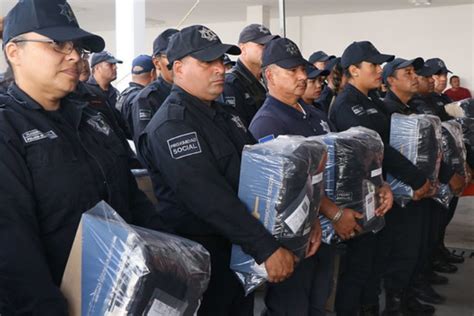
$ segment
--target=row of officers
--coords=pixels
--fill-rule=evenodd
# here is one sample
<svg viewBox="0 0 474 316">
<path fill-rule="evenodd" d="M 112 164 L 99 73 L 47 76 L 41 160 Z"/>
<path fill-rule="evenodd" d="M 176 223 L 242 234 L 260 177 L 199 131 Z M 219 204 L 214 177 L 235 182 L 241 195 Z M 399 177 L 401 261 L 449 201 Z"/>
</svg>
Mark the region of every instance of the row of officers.
<svg viewBox="0 0 474 316">
<path fill-rule="evenodd" d="M 110 83 L 115 79 L 118 59 L 104 51 L 104 39 L 81 29 L 69 4 L 63 0 L 23 0 L 5 16 L 3 32 L 3 49 L 12 73 L 12 82 L 0 98 L 0 262 L 0 315 L 67 315 L 67 303 L 58 289 L 81 215 L 101 200 L 107 201 L 128 223 L 179 235 L 201 243 L 211 254 L 211 279 L 196 315 L 254 315 L 254 294 L 247 295 L 229 265 L 232 244 L 237 244 L 267 269 L 269 281 L 265 295 L 266 315 L 324 315 L 326 302 L 331 292 L 335 252 L 334 245 L 321 244 L 321 229 L 318 222 L 313 226 L 306 258 L 299 262 L 250 214 L 237 195 L 243 145 L 286 134 L 310 136 L 361 126 L 377 131 L 385 144 L 384 171 L 414 188 L 413 201 L 403 208 L 394 203 L 389 185 L 380 190 L 378 216 L 385 216 L 387 225 L 380 233 L 359 235 L 361 214 L 324 198 L 319 212 L 331 219 L 338 235 L 345 240 L 346 248 L 337 284 L 336 315 L 378 315 L 381 309 L 387 315 L 433 315 L 435 307 L 421 302 L 440 304 L 446 299 L 434 290 L 432 284 L 446 284 L 449 280 L 435 271 L 452 274 L 463 259 L 452 254 L 443 246 L 444 233 L 456 207 L 456 198 L 447 212 L 430 199 L 437 187 L 427 176 L 389 144 L 390 114 L 430 113 L 449 120 L 442 106 L 450 100 L 434 90 L 435 80 L 446 83 L 448 70 L 441 60 L 404 59 L 382 54 L 369 41 L 353 42 L 338 59 L 318 51 L 305 61 L 296 44 L 288 39 L 275 36 L 263 25 L 251 24 L 240 33 L 238 46 L 222 43 L 216 33 L 201 24 L 179 30 L 169 29 L 160 34 L 153 44 L 153 58 L 139 57 L 133 63 L 133 82 L 120 96 Z M 149 172 L 158 204 L 153 206 L 138 188 L 130 168 L 145 167 Z M 469 180 L 442 165 L 439 181 L 450 185 L 453 192 L 460 193 Z M 236 65 L 225 75 L 224 54 L 239 55 Z M 378 92 L 383 81 L 389 90 L 382 101 Z M 135 140 L 137 157 L 129 148 L 126 138 Z M 386 294 L 385 306 L 379 306 L 382 283 Z M 87 75 L 87 56 L 91 51 L 91 75 Z M 86 71 L 86 82 L 79 81 L 82 71 Z"/>
</svg>

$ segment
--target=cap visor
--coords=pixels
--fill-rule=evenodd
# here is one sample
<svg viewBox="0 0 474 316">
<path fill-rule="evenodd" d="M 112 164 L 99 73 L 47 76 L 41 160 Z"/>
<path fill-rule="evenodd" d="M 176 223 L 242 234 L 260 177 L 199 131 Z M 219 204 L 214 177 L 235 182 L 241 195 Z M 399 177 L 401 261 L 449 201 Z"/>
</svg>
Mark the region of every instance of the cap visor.
<svg viewBox="0 0 474 316">
<path fill-rule="evenodd" d="M 232 55 L 238 55 L 241 53 L 240 48 L 234 45 L 224 44 L 216 44 L 218 45 L 213 45 L 201 50 L 191 53 L 190 56 L 202 61 L 209 62 L 217 59 L 222 57 L 225 53 Z"/>
<path fill-rule="evenodd" d="M 124 62 L 115 58 L 110 58 L 106 60 L 105 61 L 112 64 L 118 63 L 121 64 Z"/>
<path fill-rule="evenodd" d="M 267 35 L 250 41 L 255 43 L 264 45 L 271 41 L 272 40 L 280 36 L 277 35 Z"/>
<path fill-rule="evenodd" d="M 381 64 L 391 61 L 396 57 L 393 55 L 378 54 L 365 59 L 365 61 L 370 62 L 376 64 Z"/>
<path fill-rule="evenodd" d="M 412 66 L 414 67 L 415 71 L 421 69 L 424 65 L 424 61 L 421 57 L 410 60 L 408 60 L 398 65 L 396 69 L 402 69 L 407 67 Z"/>
<path fill-rule="evenodd" d="M 417 75 L 427 77 L 434 75 L 436 73 L 436 69 L 434 69 L 430 67 L 423 66 L 422 68 L 416 71 Z"/>
<path fill-rule="evenodd" d="M 308 79 L 314 79 L 321 76 L 326 76 L 330 74 L 330 71 L 326 70 L 323 70 L 317 69 L 307 74 Z"/>
<path fill-rule="evenodd" d="M 105 47 L 105 42 L 102 37 L 93 34 L 85 31 L 79 28 L 73 27 L 67 27 L 63 26 L 61 27 L 55 27 L 47 28 L 34 31 L 37 33 L 48 37 L 56 41 L 80 41 L 83 47 L 84 48 L 92 52 L 98 52 L 102 51 Z"/>
<path fill-rule="evenodd" d="M 300 66 L 306 66 L 310 63 L 304 59 L 299 57 L 294 57 L 296 58 L 285 59 L 277 61 L 276 61 L 273 63 L 283 68 L 288 69 L 294 68 Z"/>
<path fill-rule="evenodd" d="M 340 58 L 339 57 L 335 57 L 335 58 L 329 60 L 325 67 L 325 70 L 329 71 L 330 72 L 331 72 L 337 63 L 340 62 Z"/>
</svg>

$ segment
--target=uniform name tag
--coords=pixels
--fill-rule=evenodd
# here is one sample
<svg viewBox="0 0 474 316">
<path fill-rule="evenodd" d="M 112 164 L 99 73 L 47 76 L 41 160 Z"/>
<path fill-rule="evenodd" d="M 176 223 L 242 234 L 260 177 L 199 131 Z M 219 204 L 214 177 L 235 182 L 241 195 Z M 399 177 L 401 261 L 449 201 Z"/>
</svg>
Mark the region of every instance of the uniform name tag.
<svg viewBox="0 0 474 316">
<path fill-rule="evenodd" d="M 29 143 L 41 140 L 46 138 L 53 139 L 58 137 L 56 133 L 55 132 L 51 130 L 46 132 L 42 132 L 36 129 L 33 129 L 22 134 L 23 140 L 24 138 L 25 143 Z"/>
<path fill-rule="evenodd" d="M 202 152 L 198 138 L 196 132 L 192 132 L 180 135 L 167 140 L 167 141 L 171 156 L 174 159 L 180 159 L 192 155 L 198 154 Z"/>
<path fill-rule="evenodd" d="M 351 108 L 354 114 L 355 114 L 360 116 L 365 114 L 365 111 L 363 107 L 359 105 L 356 105 Z"/>
<path fill-rule="evenodd" d="M 366 111 L 368 115 L 374 114 L 378 113 L 378 110 L 373 108 L 369 109 L 366 110 Z"/>
<path fill-rule="evenodd" d="M 151 120 L 151 110 L 141 109 L 139 111 L 139 120 Z"/>
<path fill-rule="evenodd" d="M 235 97 L 225 97 L 225 103 L 234 107 L 236 106 L 236 102 Z"/>
</svg>

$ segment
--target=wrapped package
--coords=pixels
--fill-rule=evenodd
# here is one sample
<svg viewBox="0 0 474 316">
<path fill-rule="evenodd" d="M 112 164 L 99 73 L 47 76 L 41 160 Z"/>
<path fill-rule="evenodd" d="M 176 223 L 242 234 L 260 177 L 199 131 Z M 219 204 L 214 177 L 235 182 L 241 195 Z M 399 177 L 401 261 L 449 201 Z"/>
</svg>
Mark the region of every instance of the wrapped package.
<svg viewBox="0 0 474 316">
<path fill-rule="evenodd" d="M 414 164 L 431 181 L 437 181 L 442 155 L 442 142 L 441 121 L 437 116 L 423 114 L 417 115 L 403 115 L 396 113 L 391 116 L 390 145 Z M 412 199 L 414 191 L 410 186 L 404 183 L 390 174 L 388 174 L 387 179 L 392 189 L 394 195 L 394 199 L 400 206 L 404 207 Z"/>
<path fill-rule="evenodd" d="M 382 167 L 384 147 L 381 138 L 375 131 L 362 127 L 355 127 L 339 133 L 331 133 L 309 138 L 322 140 L 328 146 L 328 157 L 324 174 L 325 184 L 325 195 L 340 207 L 349 208 L 364 214 L 364 218 L 360 222 L 364 232 L 376 232 L 384 227 L 385 221 L 383 217 L 373 216 L 379 202 L 375 197 L 379 188 L 383 185 Z M 322 242 L 328 243 L 339 241 L 330 220 L 321 214 L 320 221 L 322 229 Z"/>
<path fill-rule="evenodd" d="M 300 259 L 304 258 L 308 244 L 311 230 L 316 219 L 322 195 L 324 163 L 326 156 L 326 147 L 323 143 L 316 141 L 308 141 L 305 137 L 295 136 L 282 136 L 268 142 L 244 147 L 242 157 L 239 190 L 239 197 L 253 215 L 262 222 L 266 229 L 286 248 L 290 250 Z M 266 281 L 267 275 L 264 264 L 258 265 L 252 257 L 244 252 L 240 246 L 234 245 L 232 249 L 231 266 L 241 281 L 247 294 Z"/>
<path fill-rule="evenodd" d="M 447 104 L 444 107 L 446 112 L 451 116 L 455 118 L 461 118 L 465 117 L 474 118 L 474 99 L 464 99 L 459 101 L 458 101 Z"/>
<path fill-rule="evenodd" d="M 173 316 L 192 315 L 196 312 L 201 298 L 208 285 L 210 277 L 210 255 L 200 244 L 175 236 L 127 224 L 108 204 L 102 201 L 90 210 L 83 214 L 66 267 L 62 282 L 61 289 L 69 303 L 70 315 L 74 316 L 85 315 L 109 316 L 148 315 L 169 315 Z"/>
<path fill-rule="evenodd" d="M 461 124 L 463 132 L 463 138 L 466 150 L 467 157 L 467 161 L 468 165 L 472 168 L 474 168 L 474 118 L 459 118 L 455 120 Z"/>
<path fill-rule="evenodd" d="M 466 150 L 463 139 L 463 132 L 461 124 L 453 120 L 442 122 L 442 141 L 443 161 L 453 170 L 458 174 L 465 177 L 467 173 L 466 164 Z M 441 184 L 438 193 L 435 195 L 434 199 L 446 208 L 448 209 L 451 201 L 454 195 L 450 188 L 449 184 Z"/>
</svg>

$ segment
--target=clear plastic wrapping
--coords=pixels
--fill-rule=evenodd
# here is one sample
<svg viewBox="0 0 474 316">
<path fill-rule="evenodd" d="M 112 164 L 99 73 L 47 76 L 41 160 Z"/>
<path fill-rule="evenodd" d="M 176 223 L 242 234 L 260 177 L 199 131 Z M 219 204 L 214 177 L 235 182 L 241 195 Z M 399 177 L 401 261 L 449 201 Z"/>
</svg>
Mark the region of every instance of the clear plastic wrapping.
<svg viewBox="0 0 474 316">
<path fill-rule="evenodd" d="M 391 116 L 390 145 L 414 164 L 418 169 L 422 171 L 427 178 L 433 182 L 437 181 L 442 155 L 442 142 L 441 121 L 437 116 L 423 114 L 417 115 L 403 115 L 396 113 Z M 404 207 L 407 203 L 411 201 L 414 193 L 411 187 L 388 173 L 387 179 L 392 189 L 394 195 L 394 199 L 400 206 Z"/>
<path fill-rule="evenodd" d="M 322 140 L 328 146 L 328 157 L 324 174 L 326 196 L 339 206 L 353 209 L 364 214 L 364 219 L 360 223 L 364 232 L 377 232 L 385 226 L 384 217 L 372 216 L 372 212 L 378 207 L 377 191 L 383 184 L 382 166 L 384 147 L 381 138 L 375 131 L 362 127 L 355 127 L 343 132 L 328 134 L 309 138 Z M 324 216 L 320 214 L 323 242 L 330 243 L 339 241 L 330 220 Z"/>
<path fill-rule="evenodd" d="M 455 118 L 460 118 L 467 117 L 474 118 L 474 99 L 470 98 L 472 99 L 465 99 L 447 104 L 444 107 L 446 112 L 451 116 Z"/>
<path fill-rule="evenodd" d="M 466 164 L 466 149 L 463 140 L 463 132 L 461 124 L 453 120 L 442 122 L 442 139 L 443 161 L 453 170 L 458 174 L 465 177 L 467 173 Z M 449 208 L 449 204 L 454 196 L 448 184 L 441 184 L 439 190 L 434 199 L 446 208 Z"/>
<path fill-rule="evenodd" d="M 469 167 L 474 168 L 474 118 L 459 118 L 455 120 L 462 125 L 463 137 L 467 155 L 467 163 L 471 166 Z"/>
<path fill-rule="evenodd" d="M 193 315 L 199 306 L 199 302 L 208 285 L 210 277 L 210 255 L 204 247 L 197 243 L 183 238 L 127 224 L 108 204 L 102 201 L 83 215 L 68 262 L 63 280 L 62 289 L 70 305 L 70 315 L 107 315 L 111 316 L 140 315 L 168 315 L 172 316 Z M 71 280 L 78 279 L 78 284 L 72 284 Z"/>
<path fill-rule="evenodd" d="M 311 229 L 316 220 L 323 192 L 323 180 L 324 162 L 326 158 L 326 147 L 323 143 L 298 136 L 281 136 L 276 139 L 265 143 L 247 146 L 243 149 L 239 189 L 239 197 L 253 215 L 261 221 L 268 231 L 286 248 L 292 251 L 300 258 L 304 258 L 308 244 Z M 267 275 L 264 264 L 258 265 L 252 257 L 244 252 L 240 246 L 234 245 L 232 250 L 231 267 L 236 273 L 243 285 L 247 294 L 266 281 Z"/>
</svg>

